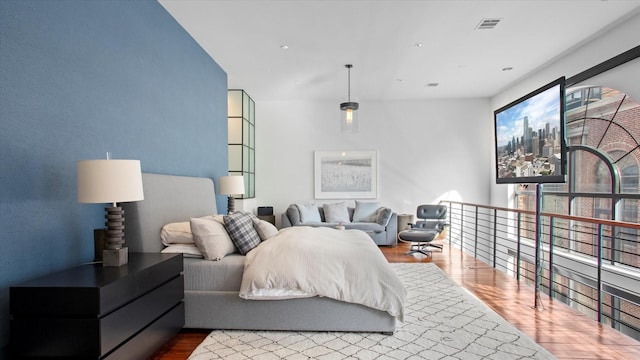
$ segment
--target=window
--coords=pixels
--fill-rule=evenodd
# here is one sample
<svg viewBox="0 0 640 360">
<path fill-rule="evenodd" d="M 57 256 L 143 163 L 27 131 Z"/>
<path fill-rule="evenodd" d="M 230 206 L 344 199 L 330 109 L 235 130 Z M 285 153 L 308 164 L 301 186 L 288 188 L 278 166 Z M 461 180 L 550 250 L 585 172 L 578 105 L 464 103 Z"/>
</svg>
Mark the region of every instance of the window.
<svg viewBox="0 0 640 360">
<path fill-rule="evenodd" d="M 566 90 L 567 143 L 569 155 L 567 184 L 546 184 L 542 187 L 543 211 L 578 216 L 636 222 L 640 222 L 640 214 L 638 210 L 640 203 L 640 181 L 638 172 L 640 161 L 640 105 L 624 93 L 611 88 L 595 86 L 585 86 Z M 620 239 L 612 246 L 609 235 L 604 247 L 612 250 L 615 254 L 613 260 L 621 264 L 640 267 L 640 251 L 637 240 L 638 234 L 627 229 L 628 233 L 615 235 Z M 556 244 L 590 256 L 596 240 L 592 233 L 584 231 L 574 244 Z M 519 185 L 516 189 L 516 207 L 525 210 L 535 210 L 535 191 Z M 611 258 L 610 251 L 606 257 Z"/>
</svg>

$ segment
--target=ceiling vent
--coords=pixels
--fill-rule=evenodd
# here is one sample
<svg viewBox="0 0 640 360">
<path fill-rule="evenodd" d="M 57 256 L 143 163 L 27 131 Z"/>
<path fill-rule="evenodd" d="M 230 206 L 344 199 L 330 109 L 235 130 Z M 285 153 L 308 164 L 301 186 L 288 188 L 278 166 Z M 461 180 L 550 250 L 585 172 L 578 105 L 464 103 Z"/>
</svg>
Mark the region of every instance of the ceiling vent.
<svg viewBox="0 0 640 360">
<path fill-rule="evenodd" d="M 481 20 L 479 24 L 476 26 L 476 30 L 493 29 L 495 28 L 497 24 L 502 20 L 498 18 L 486 18 Z"/>
</svg>

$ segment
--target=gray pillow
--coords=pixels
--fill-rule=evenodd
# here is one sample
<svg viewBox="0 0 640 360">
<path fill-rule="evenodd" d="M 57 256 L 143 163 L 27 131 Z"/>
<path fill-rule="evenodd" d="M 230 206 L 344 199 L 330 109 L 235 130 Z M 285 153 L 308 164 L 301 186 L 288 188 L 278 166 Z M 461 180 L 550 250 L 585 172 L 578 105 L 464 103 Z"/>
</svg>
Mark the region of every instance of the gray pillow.
<svg viewBox="0 0 640 360">
<path fill-rule="evenodd" d="M 327 223 L 350 223 L 349 212 L 345 203 L 341 202 L 341 203 L 328 204 L 324 204 L 323 207 L 324 211 L 325 219 Z"/>
<path fill-rule="evenodd" d="M 356 200 L 356 204 L 353 216 L 353 222 L 376 222 L 377 211 L 380 207 L 378 202 L 365 202 Z"/>
<path fill-rule="evenodd" d="M 252 214 L 244 212 L 235 212 L 224 217 L 224 224 L 231 239 L 235 246 L 242 255 L 245 255 L 260 244 L 261 240 L 253 225 L 253 220 L 254 216 Z"/>
<path fill-rule="evenodd" d="M 295 204 L 298 208 L 300 215 L 300 219 L 301 223 L 317 223 L 322 221 L 320 215 L 320 213 L 316 204 L 307 204 L 309 205 L 301 204 Z"/>
<path fill-rule="evenodd" d="M 384 207 L 382 207 L 378 209 L 376 216 L 376 223 L 379 223 L 378 224 L 386 227 L 387 226 L 392 215 L 392 212 L 390 208 Z"/>
<path fill-rule="evenodd" d="M 286 213 L 287 215 L 291 224 L 292 225 L 296 225 L 300 223 L 301 222 L 299 208 L 295 205 L 291 205 L 287 208 Z"/>
</svg>

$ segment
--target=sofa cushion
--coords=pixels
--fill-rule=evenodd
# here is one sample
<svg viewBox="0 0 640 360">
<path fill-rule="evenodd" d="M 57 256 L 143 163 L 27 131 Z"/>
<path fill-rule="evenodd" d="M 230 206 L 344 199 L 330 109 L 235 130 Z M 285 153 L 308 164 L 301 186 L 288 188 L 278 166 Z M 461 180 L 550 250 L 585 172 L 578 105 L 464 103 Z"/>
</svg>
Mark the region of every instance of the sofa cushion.
<svg viewBox="0 0 640 360">
<path fill-rule="evenodd" d="M 345 203 L 341 202 L 342 203 L 324 204 L 323 206 L 325 221 L 328 223 L 340 223 L 344 224 L 352 222 L 349 217 L 349 212 Z"/>
<path fill-rule="evenodd" d="M 301 223 L 300 214 L 298 207 L 295 205 L 291 205 L 287 208 L 286 213 L 287 218 L 288 217 L 289 221 L 293 226 L 297 225 Z"/>
<path fill-rule="evenodd" d="M 384 207 L 380 207 L 382 208 L 379 208 L 376 214 L 376 223 L 377 223 L 382 226 L 386 227 L 388 225 L 389 221 L 392 216 L 392 211 L 390 208 Z"/>
<path fill-rule="evenodd" d="M 322 221 L 319 210 L 316 204 L 296 204 L 300 215 L 300 223 L 307 223 L 320 222 Z"/>
<path fill-rule="evenodd" d="M 378 202 L 369 202 L 359 201 L 355 201 L 356 204 L 353 216 L 353 222 L 376 222 L 376 212 L 380 206 Z"/>
<path fill-rule="evenodd" d="M 377 223 L 363 222 L 351 222 L 353 223 L 346 224 L 344 225 L 346 229 L 354 229 L 361 230 L 366 232 L 370 232 L 377 233 L 386 231 L 386 230 L 385 226 L 383 226 Z"/>
</svg>

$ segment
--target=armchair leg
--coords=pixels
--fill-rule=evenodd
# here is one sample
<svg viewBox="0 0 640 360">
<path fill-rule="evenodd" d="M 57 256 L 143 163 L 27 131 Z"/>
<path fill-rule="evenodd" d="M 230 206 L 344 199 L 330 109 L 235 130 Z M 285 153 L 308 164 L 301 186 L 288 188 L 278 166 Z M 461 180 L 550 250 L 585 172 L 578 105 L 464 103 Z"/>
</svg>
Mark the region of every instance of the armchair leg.
<svg viewBox="0 0 640 360">
<path fill-rule="evenodd" d="M 432 252 L 424 249 L 430 244 L 426 243 L 418 243 L 416 244 L 412 244 L 409 251 L 405 253 L 405 255 L 409 255 L 415 253 L 419 253 L 424 255 L 428 257 L 432 255 Z"/>
</svg>

